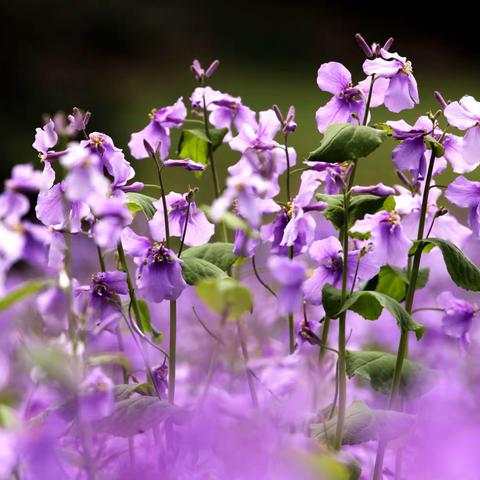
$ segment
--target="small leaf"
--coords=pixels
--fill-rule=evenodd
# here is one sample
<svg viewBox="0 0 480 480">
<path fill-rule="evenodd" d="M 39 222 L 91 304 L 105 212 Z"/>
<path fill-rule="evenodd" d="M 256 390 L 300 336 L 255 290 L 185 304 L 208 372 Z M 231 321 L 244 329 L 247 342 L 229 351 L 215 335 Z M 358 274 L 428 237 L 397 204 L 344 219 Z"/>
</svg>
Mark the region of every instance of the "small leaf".
<svg viewBox="0 0 480 480">
<path fill-rule="evenodd" d="M 429 278 L 430 271 L 429 268 L 422 268 L 424 269 L 420 269 L 418 275 L 416 283 L 416 289 L 418 290 L 424 288 L 428 282 Z"/>
<path fill-rule="evenodd" d="M 148 396 L 133 396 L 116 403 L 114 412 L 109 416 L 94 423 L 94 428 L 97 433 L 103 433 L 121 437 L 129 437 L 139 433 L 143 433 L 154 427 L 160 422 L 182 412 L 179 408 L 165 401 L 160 400 L 156 397 Z"/>
<path fill-rule="evenodd" d="M 355 401 L 347 408 L 345 418 L 344 429 L 344 433 L 342 441 L 342 445 L 353 445 L 379 439 L 392 440 L 399 437 L 408 435 L 414 426 L 415 420 L 413 415 L 389 410 L 375 410 L 370 408 L 361 401 Z M 324 443 L 329 444 L 335 439 L 337 419 L 336 417 L 327 422 L 311 425 L 311 433 L 312 437 Z"/>
<path fill-rule="evenodd" d="M 199 258 L 207 261 L 215 265 L 223 271 L 227 271 L 235 262 L 237 258 L 233 252 L 233 244 L 228 243 L 217 242 L 189 248 L 182 253 L 182 260 L 189 258 Z"/>
<path fill-rule="evenodd" d="M 412 248 L 411 252 L 415 253 L 415 248 L 424 248 L 425 253 L 425 245 L 427 249 L 431 246 L 436 246 L 441 250 L 446 267 L 454 283 L 465 290 L 480 291 L 480 269 L 466 257 L 460 249 L 450 241 L 437 238 L 428 238 L 428 239 L 417 241 Z"/>
<path fill-rule="evenodd" d="M 424 136 L 424 141 L 426 145 L 426 146 L 434 152 L 436 158 L 439 158 L 443 156 L 445 152 L 445 149 L 441 143 L 436 140 L 436 139 L 429 135 Z"/>
<path fill-rule="evenodd" d="M 192 258 L 182 258 L 182 273 L 185 280 L 189 285 L 196 285 L 203 280 L 208 279 L 212 279 L 225 277 L 226 275 L 219 267 L 203 259 L 191 257 Z"/>
<path fill-rule="evenodd" d="M 211 310 L 220 315 L 225 315 L 228 320 L 238 320 L 247 312 L 252 310 L 253 306 L 252 296 L 248 288 L 240 284 L 230 277 L 226 277 L 220 279 L 203 281 L 197 286 L 196 290 L 199 297 Z"/>
<path fill-rule="evenodd" d="M 404 300 L 409 282 L 406 274 L 403 270 L 387 265 L 382 266 L 378 275 L 378 282 L 374 291 L 385 294 L 399 302 Z"/>
<path fill-rule="evenodd" d="M 38 293 L 47 288 L 52 286 L 53 284 L 52 280 L 32 280 L 34 281 L 27 282 L 7 293 L 4 297 L 0 299 L 0 312 L 6 310 L 12 306 L 16 303 L 30 296 Z"/>
<path fill-rule="evenodd" d="M 400 328 L 404 331 L 414 331 L 418 341 L 423 335 L 424 331 L 424 327 L 420 324 L 414 321 L 405 309 L 394 299 L 384 294 L 374 291 L 358 291 L 351 295 L 346 301 L 342 308 L 337 315 L 349 309 L 359 314 L 369 320 L 376 320 L 380 315 L 383 309 L 386 308 L 396 320 Z"/>
<path fill-rule="evenodd" d="M 157 199 L 140 193 L 134 192 L 129 192 L 127 195 L 127 206 L 132 214 L 142 211 L 146 215 L 147 220 L 151 220 L 156 213 L 156 209 L 153 204 Z"/>
<path fill-rule="evenodd" d="M 386 394 L 390 393 L 397 357 L 389 353 L 377 351 L 346 351 L 346 360 L 347 374 L 350 379 L 355 375 L 361 377 L 368 381 L 374 390 L 379 391 Z M 400 392 L 405 396 L 419 396 L 427 392 L 432 386 L 435 374 L 432 370 L 412 361 L 405 359 L 403 364 L 401 377 Z"/>
<path fill-rule="evenodd" d="M 133 393 L 139 393 L 143 395 L 152 396 L 158 397 L 155 390 L 151 384 L 143 383 L 142 384 L 136 383 L 131 383 L 129 384 L 119 384 L 115 385 L 114 389 L 114 393 L 116 402 L 128 399 Z"/>
<path fill-rule="evenodd" d="M 352 160 L 356 160 L 367 156 L 380 146 L 387 136 L 385 131 L 365 126 L 361 126 L 348 123 L 334 124 L 328 127 L 319 147 L 310 154 L 307 160 L 314 161 L 332 163 L 339 163 Z"/>
<path fill-rule="evenodd" d="M 390 197 L 384 198 L 366 194 L 367 195 L 360 195 L 352 196 L 349 201 L 349 227 L 353 225 L 356 221 L 364 218 L 366 214 L 373 214 L 385 208 L 385 204 L 388 207 Z M 344 226 L 344 202 L 343 195 L 336 195 L 316 194 L 317 200 L 326 202 L 329 206 L 324 210 L 323 214 L 338 230 Z"/>
<path fill-rule="evenodd" d="M 325 284 L 322 290 L 322 304 L 324 308 L 326 315 L 330 318 L 335 318 L 337 314 L 341 308 L 342 302 L 341 295 L 341 290 L 338 289 L 329 284 Z"/>
<path fill-rule="evenodd" d="M 129 359 L 123 355 L 118 353 L 102 353 L 104 354 L 93 355 L 88 358 L 88 364 L 94 366 L 109 364 L 113 363 L 121 366 L 130 372 L 132 370 L 132 366 Z"/>
</svg>

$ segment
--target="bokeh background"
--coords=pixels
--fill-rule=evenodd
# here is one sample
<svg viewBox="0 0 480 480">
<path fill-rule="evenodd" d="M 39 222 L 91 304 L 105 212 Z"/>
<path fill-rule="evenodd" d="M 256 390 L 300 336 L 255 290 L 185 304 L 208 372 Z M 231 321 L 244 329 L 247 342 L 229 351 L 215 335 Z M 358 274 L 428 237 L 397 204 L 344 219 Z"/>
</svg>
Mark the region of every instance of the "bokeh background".
<svg viewBox="0 0 480 480">
<path fill-rule="evenodd" d="M 420 90 L 421 104 L 415 110 L 400 114 L 409 122 L 428 110 L 437 108 L 432 93 L 437 88 L 448 99 L 455 99 L 465 93 L 480 97 L 479 70 L 479 46 L 475 13 L 468 14 L 463 3 L 445 8 L 437 4 L 356 1 L 348 2 L 241 2 L 209 1 L 85 0 L 81 2 L 60 0 L 19 0 L 0 3 L 2 47 L 0 130 L 0 176 L 5 179 L 13 163 L 38 161 L 31 146 L 35 127 L 41 125 L 42 114 L 63 110 L 68 113 L 74 105 L 93 112 L 90 129 L 104 132 L 112 136 L 118 146 L 126 148 L 131 132 L 144 128 L 150 108 L 171 104 L 182 94 L 186 100 L 196 85 L 188 68 L 194 57 L 206 64 L 218 57 L 222 63 L 212 82 L 213 87 L 242 97 L 245 103 L 256 110 L 267 109 L 277 102 L 284 110 L 291 104 L 296 105 L 299 128 L 291 140 L 301 159 L 318 144 L 319 138 L 314 119 L 315 110 L 329 99 L 316 86 L 316 71 L 322 62 L 334 60 L 344 63 L 352 72 L 356 80 L 361 80 L 363 56 L 352 36 L 359 30 L 371 43 L 395 36 L 394 49 L 411 59 Z M 359 182 L 396 181 L 390 161 L 391 143 L 387 142 L 360 171 Z M 138 179 L 154 183 L 154 170 L 147 160 L 138 166 Z M 223 170 L 237 158 L 224 147 L 217 155 Z M 182 188 L 191 178 L 180 173 L 169 180 L 170 188 Z M 382 121 L 400 117 L 378 108 L 373 121 Z M 201 195 L 208 201 L 211 180 L 201 180 Z"/>
</svg>

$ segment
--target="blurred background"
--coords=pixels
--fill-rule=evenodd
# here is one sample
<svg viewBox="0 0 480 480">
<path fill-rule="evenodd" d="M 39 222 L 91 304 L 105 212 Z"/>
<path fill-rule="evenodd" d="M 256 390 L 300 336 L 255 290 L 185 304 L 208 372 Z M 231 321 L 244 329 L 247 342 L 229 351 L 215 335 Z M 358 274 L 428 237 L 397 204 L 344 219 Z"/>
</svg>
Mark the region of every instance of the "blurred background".
<svg viewBox="0 0 480 480">
<path fill-rule="evenodd" d="M 1 58 L 2 103 L 0 108 L 1 152 L 0 173 L 3 182 L 13 163 L 37 162 L 36 152 L 31 148 L 35 127 L 42 125 L 42 114 L 62 110 L 69 113 L 74 105 L 94 113 L 89 128 L 112 135 L 117 146 L 126 149 L 131 132 L 144 128 L 150 108 L 172 104 L 181 95 L 187 100 L 196 85 L 189 69 L 192 59 L 197 58 L 206 65 L 217 57 L 223 62 L 211 81 L 213 87 L 243 98 L 244 103 L 258 111 L 279 104 L 283 111 L 292 103 L 297 109 L 298 129 L 291 140 L 301 159 L 318 144 L 319 138 L 314 119 L 315 112 L 329 97 L 316 86 L 316 72 L 322 62 L 334 60 L 344 63 L 357 81 L 363 78 L 361 68 L 364 59 L 352 36 L 360 31 L 369 43 L 395 37 L 394 50 L 411 59 L 419 86 L 421 103 L 415 110 L 396 115 L 380 108 L 374 111 L 373 122 L 402 117 L 409 121 L 431 109 L 437 109 L 432 93 L 437 88 L 449 100 L 467 93 L 480 98 L 477 26 L 475 16 L 462 11 L 443 11 L 425 4 L 358 1 L 344 2 L 257 2 L 193 1 L 171 2 L 140 0 L 84 0 L 78 3 L 61 0 L 18 0 L 14 2 L 0 1 L 2 47 Z M 389 155 L 393 144 L 389 140 L 360 171 L 359 182 L 396 181 Z M 138 180 L 154 183 L 154 170 L 147 160 L 136 164 Z M 224 170 L 239 157 L 223 148 L 216 155 Z M 170 188 L 182 188 L 193 176 L 171 178 Z M 210 196 L 211 179 L 201 180 L 201 193 L 206 201 Z"/>
</svg>

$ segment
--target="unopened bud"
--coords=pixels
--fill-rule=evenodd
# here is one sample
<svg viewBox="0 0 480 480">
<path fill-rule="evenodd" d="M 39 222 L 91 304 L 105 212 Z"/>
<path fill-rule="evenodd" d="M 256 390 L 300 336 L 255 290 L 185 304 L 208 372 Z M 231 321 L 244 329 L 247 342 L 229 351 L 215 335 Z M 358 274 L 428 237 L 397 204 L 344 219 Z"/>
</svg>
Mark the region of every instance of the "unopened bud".
<svg viewBox="0 0 480 480">
<path fill-rule="evenodd" d="M 368 58 L 372 58 L 373 54 L 372 50 L 365 40 L 361 34 L 357 33 L 356 35 L 355 33 L 355 39 L 360 48 L 366 56 Z"/>
<path fill-rule="evenodd" d="M 399 178 L 401 182 L 405 184 L 406 186 L 411 187 L 411 183 L 409 179 L 401 171 L 397 170 L 396 171 L 397 177 Z"/>
<path fill-rule="evenodd" d="M 279 121 L 282 125 L 282 127 L 284 123 L 283 116 L 278 105 L 274 104 L 272 108 L 275 113 L 276 116 Z"/>
<path fill-rule="evenodd" d="M 446 215 L 448 213 L 448 209 L 444 208 L 446 207 L 441 207 L 436 211 L 435 216 L 436 217 L 440 217 Z"/>
<path fill-rule="evenodd" d="M 391 47 L 394 41 L 394 38 L 392 37 L 390 37 L 385 43 L 383 47 L 384 50 L 388 51 Z"/>
<path fill-rule="evenodd" d="M 220 61 L 217 59 L 213 61 L 207 69 L 205 73 L 205 77 L 208 78 L 210 78 L 216 70 L 220 64 Z"/>
<path fill-rule="evenodd" d="M 155 157 L 155 151 L 149 142 L 145 139 L 143 139 L 143 144 L 145 149 L 147 153 L 150 157 Z"/>
<path fill-rule="evenodd" d="M 440 92 L 436 91 L 434 92 L 434 96 L 437 101 L 442 109 L 443 110 L 447 107 L 447 103 Z"/>
</svg>

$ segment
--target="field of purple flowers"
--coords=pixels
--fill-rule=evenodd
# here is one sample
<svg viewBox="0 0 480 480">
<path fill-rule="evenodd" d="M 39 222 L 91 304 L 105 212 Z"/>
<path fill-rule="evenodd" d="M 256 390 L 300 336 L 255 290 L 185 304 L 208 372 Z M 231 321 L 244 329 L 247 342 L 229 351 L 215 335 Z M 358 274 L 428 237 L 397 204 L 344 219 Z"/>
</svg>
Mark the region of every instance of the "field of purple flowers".
<svg viewBox="0 0 480 480">
<path fill-rule="evenodd" d="M 320 135 L 307 159 L 299 159 L 289 142 L 297 129 L 294 106 L 283 112 L 275 105 L 256 113 L 237 97 L 211 87 L 221 71 L 217 60 L 206 68 L 194 59 L 191 69 L 196 85 L 189 96 L 150 111 L 123 151 L 108 134 L 90 130 L 91 113 L 75 107 L 71 115 L 53 114 L 35 132 L 31 162 L 14 166 L 0 199 L 0 479 L 287 480 L 354 480 L 479 479 L 476 448 L 480 440 L 480 364 L 480 330 L 477 325 L 480 264 L 480 183 L 465 177 L 480 165 L 480 103 L 469 95 L 448 102 L 437 91 L 438 111 L 422 112 L 412 62 L 392 50 L 393 40 L 370 45 L 358 33 L 355 38 L 364 55 L 363 77 L 358 83 L 341 62 L 322 63 L 317 72 L 317 87 L 332 96 L 326 105 L 311 109 Z M 399 184 L 357 185 L 356 173 L 370 168 L 368 158 L 389 136 L 396 141 L 390 156 Z M 144 183 L 134 179 L 136 162 L 152 162 L 158 175 Z M 201 176 L 209 177 L 214 203 L 205 206 L 196 183 Z M 238 155 L 225 180 L 217 173 L 227 148 Z M 181 168 L 190 174 L 190 183 L 177 193 L 169 186 Z M 412 126 L 395 114 L 415 107 L 420 115 Z M 375 108 L 385 106 L 396 120 L 375 123 Z M 448 185 L 437 184 L 435 178 L 449 168 L 458 176 Z M 466 226 L 447 209 L 468 211 Z M 171 131 L 180 130 L 179 143 L 171 141 Z"/>
</svg>

